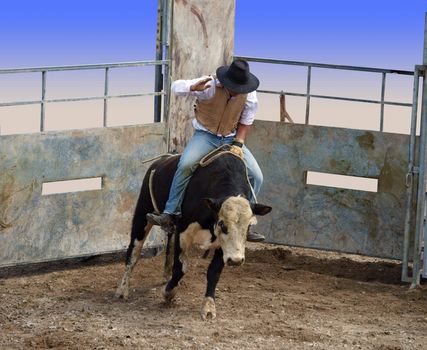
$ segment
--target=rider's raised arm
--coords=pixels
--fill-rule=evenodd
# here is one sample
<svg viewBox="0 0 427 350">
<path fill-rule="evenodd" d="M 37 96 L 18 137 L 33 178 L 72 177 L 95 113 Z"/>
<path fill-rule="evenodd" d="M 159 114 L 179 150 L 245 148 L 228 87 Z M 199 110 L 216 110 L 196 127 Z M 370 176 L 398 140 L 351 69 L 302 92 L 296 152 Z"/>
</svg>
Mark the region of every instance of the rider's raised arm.
<svg viewBox="0 0 427 350">
<path fill-rule="evenodd" d="M 215 92 L 215 87 L 216 83 L 211 76 L 203 76 L 197 79 L 185 80 L 177 80 L 173 82 L 171 86 L 171 90 L 175 95 L 180 96 L 194 96 L 201 100 L 209 100 L 214 96 Z M 191 91 L 191 87 L 196 85 L 201 82 L 205 81 L 206 79 L 206 83 L 202 87 L 206 89 L 201 90 Z"/>
</svg>

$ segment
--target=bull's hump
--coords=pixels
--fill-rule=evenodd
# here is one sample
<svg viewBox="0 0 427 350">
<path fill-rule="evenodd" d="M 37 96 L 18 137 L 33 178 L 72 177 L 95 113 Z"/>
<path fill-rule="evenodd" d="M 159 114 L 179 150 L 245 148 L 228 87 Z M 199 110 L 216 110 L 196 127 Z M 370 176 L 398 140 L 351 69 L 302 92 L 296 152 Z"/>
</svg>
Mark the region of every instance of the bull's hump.
<svg viewBox="0 0 427 350">
<path fill-rule="evenodd" d="M 243 160 L 239 157 L 233 154 L 228 152 L 220 154 L 222 156 L 216 156 L 211 160 L 205 161 L 198 167 L 196 171 L 206 176 L 213 173 L 229 178 L 233 175 L 239 174 L 244 175 L 246 172 L 246 166 Z M 235 178 L 242 178 L 242 176 L 238 176 Z"/>
</svg>

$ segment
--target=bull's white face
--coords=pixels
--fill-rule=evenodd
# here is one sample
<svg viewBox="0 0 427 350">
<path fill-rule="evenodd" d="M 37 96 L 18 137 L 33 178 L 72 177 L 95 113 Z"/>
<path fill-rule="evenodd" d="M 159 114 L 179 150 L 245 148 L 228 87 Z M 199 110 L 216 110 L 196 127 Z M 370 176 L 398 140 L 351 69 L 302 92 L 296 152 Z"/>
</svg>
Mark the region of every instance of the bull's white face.
<svg viewBox="0 0 427 350">
<path fill-rule="evenodd" d="M 245 246 L 248 228 L 253 221 L 253 215 L 249 201 L 242 197 L 230 197 L 223 202 L 218 213 L 218 219 L 215 225 L 215 234 L 223 251 L 223 259 L 225 264 L 238 266 L 244 263 L 245 255 Z"/>
</svg>

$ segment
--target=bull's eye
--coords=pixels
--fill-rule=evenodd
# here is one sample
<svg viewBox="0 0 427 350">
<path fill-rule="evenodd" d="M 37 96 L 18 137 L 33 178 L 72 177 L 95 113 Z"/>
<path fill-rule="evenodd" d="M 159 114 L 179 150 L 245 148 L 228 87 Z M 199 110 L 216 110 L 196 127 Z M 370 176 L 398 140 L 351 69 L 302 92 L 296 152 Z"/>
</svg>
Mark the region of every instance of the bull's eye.
<svg viewBox="0 0 427 350">
<path fill-rule="evenodd" d="M 227 228 L 227 227 L 224 222 L 223 220 L 219 220 L 217 224 L 221 229 L 221 231 L 225 234 L 227 234 L 228 233 Z"/>
</svg>

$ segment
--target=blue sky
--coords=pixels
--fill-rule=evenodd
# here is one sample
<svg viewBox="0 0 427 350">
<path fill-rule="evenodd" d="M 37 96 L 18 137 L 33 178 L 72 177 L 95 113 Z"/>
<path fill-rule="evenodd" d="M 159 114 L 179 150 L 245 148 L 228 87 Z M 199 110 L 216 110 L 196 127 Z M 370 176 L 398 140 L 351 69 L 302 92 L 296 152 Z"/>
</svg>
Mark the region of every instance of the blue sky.
<svg viewBox="0 0 427 350">
<path fill-rule="evenodd" d="M 271 0 L 236 0 L 235 53 L 241 55 L 329 63 L 412 70 L 415 64 L 422 63 L 424 24 L 424 14 L 427 9 L 427 0 L 309 0 L 303 1 Z M 0 68 L 14 67 L 98 63 L 154 59 L 157 6 L 157 0 L 85 0 L 1 0 L 0 5 Z M 378 97 L 380 80 L 377 76 L 317 72 L 313 72 L 313 88 L 318 92 L 359 97 Z M 52 97 L 102 94 L 102 74 L 85 73 L 83 80 L 68 73 L 51 74 L 48 79 L 48 94 Z M 287 69 L 275 66 L 253 64 L 252 69 L 261 79 L 261 87 L 291 91 L 303 91 L 305 84 L 305 73 L 303 69 Z M 361 110 L 353 109 L 355 117 L 350 115 L 345 105 L 329 105 L 337 116 L 330 116 L 322 103 L 313 103 L 313 123 L 322 124 L 325 117 L 337 118 L 339 126 L 375 129 L 378 124 L 376 120 L 370 124 L 355 124 L 352 120 L 362 113 L 370 122 L 376 118 L 377 109 L 371 106 Z M 32 98 L 39 96 L 39 79 L 28 75 L 20 76 L 0 76 L 0 100 L 9 100 L 17 97 Z M 123 75 L 112 77 L 111 85 L 115 93 L 136 92 L 142 89 L 150 89 L 153 84 L 152 71 L 142 74 L 124 71 Z M 395 79 L 391 77 L 387 81 L 386 98 L 410 103 L 412 88 L 411 79 Z M 278 112 L 277 101 L 265 96 L 260 99 L 260 118 L 276 120 Z M 289 110 L 298 122 L 303 118 L 304 100 L 289 99 Z M 407 130 L 407 122 L 404 127 L 399 124 L 399 113 L 403 113 L 407 121 L 408 110 L 389 110 L 398 123 L 388 131 Z M 97 108 L 95 102 L 90 109 L 82 103 L 82 113 L 93 113 Z M 18 113 L 16 109 L 0 110 L 0 117 L 6 113 L 8 117 Z M 114 101 L 110 110 L 123 111 L 121 101 Z M 135 115 L 135 110 L 141 106 L 129 103 L 127 113 Z M 340 113 L 348 114 L 348 122 L 340 117 Z M 52 106 L 51 113 L 61 113 L 57 108 Z M 151 102 L 147 113 L 151 119 L 152 109 Z M 66 108 L 76 113 L 74 105 Z M 29 106 L 27 113 L 34 113 Z"/>
<path fill-rule="evenodd" d="M 424 27 L 424 14 L 427 9 L 427 0 L 354 0 L 294 1 L 266 0 L 261 2 L 249 0 L 237 0 L 236 23 L 236 53 L 248 55 L 260 55 L 297 60 L 369 66 L 391 67 L 405 69 L 413 69 L 414 64 L 421 64 Z"/>
<path fill-rule="evenodd" d="M 126 0 L 120 1 L 102 0 L 36 0 L 1 0 L 0 5 L 0 42 L 2 49 L 2 54 L 0 58 L 0 66 L 5 67 L 95 63 L 151 59 L 154 57 L 157 8 L 157 0 Z"/>
<path fill-rule="evenodd" d="M 376 66 L 389 66 L 408 69 L 421 62 L 424 25 L 424 13 L 427 9 L 427 1 L 423 0 L 314 0 L 298 1 L 276 0 L 236 0 L 236 25 L 235 46 L 237 54 L 281 58 L 285 59 Z M 149 59 L 154 58 L 155 30 L 157 0 L 92 0 L 88 1 L 78 0 L 1 0 L 0 5 L 0 42 L 2 49 L 0 67 L 31 65 L 70 64 Z"/>
</svg>

